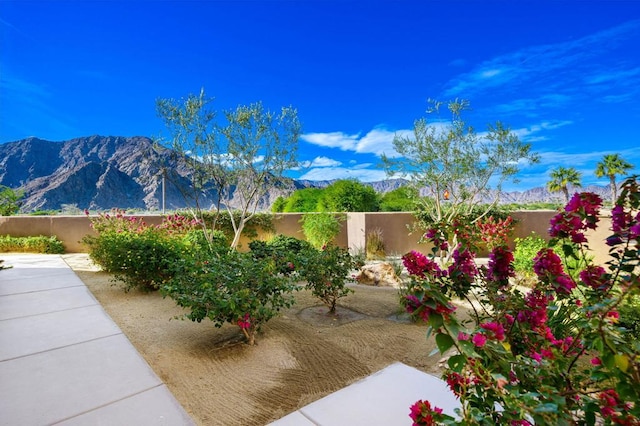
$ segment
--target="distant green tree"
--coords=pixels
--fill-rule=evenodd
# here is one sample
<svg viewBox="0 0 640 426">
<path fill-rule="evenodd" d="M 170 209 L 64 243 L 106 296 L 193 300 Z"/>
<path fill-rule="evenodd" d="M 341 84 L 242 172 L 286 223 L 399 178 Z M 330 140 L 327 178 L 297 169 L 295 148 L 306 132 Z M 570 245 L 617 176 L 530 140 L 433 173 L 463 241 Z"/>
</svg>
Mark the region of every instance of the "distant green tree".
<svg viewBox="0 0 640 426">
<path fill-rule="evenodd" d="M 581 186 L 581 173 L 573 167 L 567 168 L 560 166 L 550 172 L 550 179 L 547 183 L 547 189 L 551 192 L 563 192 L 565 199 L 565 203 L 569 203 L 569 196 L 568 185 L 579 187 Z"/>
<path fill-rule="evenodd" d="M 0 185 L 0 216 L 8 216 L 13 215 L 19 212 L 21 204 L 20 201 L 24 196 L 24 192 L 21 190 L 13 189 L 6 186 Z"/>
<path fill-rule="evenodd" d="M 621 158 L 619 154 L 608 154 L 603 157 L 601 162 L 597 163 L 595 172 L 595 176 L 599 178 L 608 177 L 610 181 L 610 185 L 612 196 L 612 205 L 614 205 L 617 199 L 617 193 L 616 176 L 625 174 L 635 166 Z"/>
<path fill-rule="evenodd" d="M 323 190 L 318 203 L 318 208 L 320 211 L 333 212 L 375 212 L 380 211 L 380 200 L 378 195 L 372 187 L 363 184 L 355 180 L 347 179 L 349 180 L 338 180 L 327 187 Z"/>
<path fill-rule="evenodd" d="M 282 196 L 278 196 L 274 202 L 271 207 L 271 211 L 274 213 L 280 213 L 284 212 L 284 207 L 286 203 L 286 198 Z"/>
<path fill-rule="evenodd" d="M 318 211 L 318 203 L 321 197 L 322 197 L 323 189 L 319 188 L 304 188 L 295 191 L 286 199 L 283 212 L 293 213 L 294 212 L 313 212 Z"/>
<path fill-rule="evenodd" d="M 400 187 L 382 195 L 380 203 L 380 210 L 384 212 L 390 212 L 397 211 L 399 212 L 414 211 L 416 206 L 416 202 L 419 197 L 419 193 L 417 189 L 413 187 Z"/>
</svg>

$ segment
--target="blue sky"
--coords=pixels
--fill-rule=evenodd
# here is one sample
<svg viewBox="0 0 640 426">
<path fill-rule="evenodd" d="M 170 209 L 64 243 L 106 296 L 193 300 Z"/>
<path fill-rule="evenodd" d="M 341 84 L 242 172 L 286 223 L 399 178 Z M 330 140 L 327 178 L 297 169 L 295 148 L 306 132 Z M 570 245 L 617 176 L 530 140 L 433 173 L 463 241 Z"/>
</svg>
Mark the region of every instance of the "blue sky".
<svg viewBox="0 0 640 426">
<path fill-rule="evenodd" d="M 415 120 L 426 115 L 427 99 L 468 98 L 473 109 L 465 117 L 480 131 L 500 119 L 541 155 L 541 164 L 522 168 L 519 184 L 506 187 L 521 190 L 546 184 L 550 170 L 560 165 L 575 167 L 583 173 L 583 185 L 608 183 L 593 176 L 594 165 L 606 153 L 618 153 L 640 168 L 640 0 L 504 1 L 481 0 L 365 1 L 341 0 L 273 1 L 117 1 L 14 1 L 0 0 L 0 144 L 32 136 L 55 141 L 90 135 L 161 136 L 164 129 L 154 110 L 156 98 L 180 98 L 204 88 L 218 111 L 257 101 L 272 109 L 290 105 L 296 107 L 304 128 L 298 158 L 309 166 L 290 175 L 316 180 L 347 178 L 374 181 L 386 177 L 379 167 L 380 152 L 391 154 L 393 134 L 411 129 Z"/>
</svg>

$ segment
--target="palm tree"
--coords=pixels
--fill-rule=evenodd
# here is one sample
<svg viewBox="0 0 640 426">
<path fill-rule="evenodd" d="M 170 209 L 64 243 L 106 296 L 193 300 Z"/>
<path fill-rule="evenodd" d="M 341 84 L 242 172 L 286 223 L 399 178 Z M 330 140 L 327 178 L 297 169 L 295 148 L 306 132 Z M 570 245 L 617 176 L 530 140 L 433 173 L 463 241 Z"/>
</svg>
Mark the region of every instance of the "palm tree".
<svg viewBox="0 0 640 426">
<path fill-rule="evenodd" d="M 595 176 L 599 178 L 606 176 L 610 179 L 610 184 L 612 196 L 612 205 L 614 205 L 617 199 L 617 193 L 616 176 L 625 174 L 628 170 L 633 169 L 634 166 L 623 159 L 617 154 L 608 154 L 603 157 L 601 162 L 597 163 L 595 171 Z"/>
<path fill-rule="evenodd" d="M 550 176 L 551 180 L 547 182 L 547 187 L 550 192 L 557 192 L 562 191 L 565 197 L 565 202 L 569 203 L 569 197 L 568 184 L 579 187 L 581 186 L 581 173 L 573 167 L 567 168 L 561 166 L 551 171 Z"/>
</svg>

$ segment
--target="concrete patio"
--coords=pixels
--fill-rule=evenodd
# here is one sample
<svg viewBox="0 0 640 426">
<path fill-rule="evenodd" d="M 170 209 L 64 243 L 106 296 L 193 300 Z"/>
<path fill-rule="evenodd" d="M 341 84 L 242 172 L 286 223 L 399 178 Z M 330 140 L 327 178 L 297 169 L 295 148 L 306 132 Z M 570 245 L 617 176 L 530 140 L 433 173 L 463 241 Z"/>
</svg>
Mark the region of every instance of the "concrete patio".
<svg viewBox="0 0 640 426">
<path fill-rule="evenodd" d="M 194 423 L 166 387 L 98 303 L 81 280 L 77 277 L 59 255 L 1 254 L 5 265 L 13 268 L 0 271 L 0 425 L 190 425 Z"/>
</svg>

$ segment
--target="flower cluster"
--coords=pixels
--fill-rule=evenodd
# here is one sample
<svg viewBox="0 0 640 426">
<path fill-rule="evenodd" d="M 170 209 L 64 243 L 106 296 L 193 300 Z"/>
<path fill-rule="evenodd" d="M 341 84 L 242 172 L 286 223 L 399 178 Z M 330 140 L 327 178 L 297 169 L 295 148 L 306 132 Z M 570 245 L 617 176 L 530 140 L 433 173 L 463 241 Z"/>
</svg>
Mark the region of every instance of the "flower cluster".
<svg viewBox="0 0 640 426">
<path fill-rule="evenodd" d="M 588 229 L 595 229 L 599 219 L 599 210 L 602 204 L 602 200 L 598 195 L 591 193 L 575 193 L 563 211 L 551 219 L 549 234 L 551 237 L 564 238 L 570 238 L 573 243 L 581 244 L 586 242 L 586 237 L 584 231 Z"/>
<path fill-rule="evenodd" d="M 432 407 L 429 401 L 424 401 L 420 400 L 411 406 L 409 415 L 413 421 L 413 426 L 428 426 L 437 425 L 443 418 L 442 409 L 437 407 Z"/>
<path fill-rule="evenodd" d="M 504 243 L 492 248 L 487 267 L 476 268 L 470 246 L 462 244 L 454 251 L 453 264 L 442 270 L 429 267 L 429 260 L 414 252 L 410 255 L 412 282 L 406 300 L 409 311 L 419 313 L 427 320 L 440 353 L 450 355 L 443 377 L 461 404 L 457 419 L 436 411 L 425 401 L 418 401 L 411 409 L 411 417 L 417 425 L 434 424 L 437 415 L 443 423 L 528 425 L 535 424 L 640 424 L 640 347 L 629 339 L 619 324 L 618 308 L 630 294 L 640 292 L 640 273 L 638 269 L 640 230 L 640 188 L 633 177 L 622 185 L 621 194 L 612 212 L 612 236 L 606 240 L 610 246 L 611 260 L 604 266 L 591 264 L 587 255 L 586 232 L 598 228 L 601 198 L 591 193 L 575 194 L 563 211 L 551 220 L 549 233 L 553 240 L 535 256 L 533 266 L 537 279 L 533 288 L 523 291 L 511 285 L 513 256 Z M 567 264 L 552 249 L 560 239 L 565 258 L 578 259 L 574 266 Z M 465 301 L 468 308 L 462 316 L 453 310 L 456 297 Z"/>
<path fill-rule="evenodd" d="M 434 276 L 438 277 L 446 275 L 447 271 L 442 271 L 434 260 L 430 259 L 421 253 L 416 251 L 412 251 L 402 256 L 403 263 L 409 273 L 410 274 L 424 278 L 426 276 Z"/>
<path fill-rule="evenodd" d="M 252 324 L 250 316 L 247 312 L 245 315 L 237 320 L 237 325 L 243 330 L 250 329 Z"/>
</svg>

